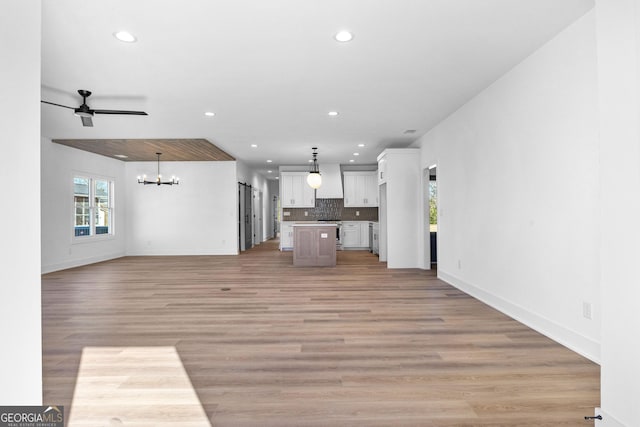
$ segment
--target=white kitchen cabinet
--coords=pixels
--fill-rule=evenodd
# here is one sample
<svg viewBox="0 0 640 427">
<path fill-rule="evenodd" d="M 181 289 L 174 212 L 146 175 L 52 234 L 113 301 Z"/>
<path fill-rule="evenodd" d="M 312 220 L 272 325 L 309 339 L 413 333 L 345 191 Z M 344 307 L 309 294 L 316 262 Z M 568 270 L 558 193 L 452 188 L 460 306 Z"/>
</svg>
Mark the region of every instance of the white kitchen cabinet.
<svg viewBox="0 0 640 427">
<path fill-rule="evenodd" d="M 360 247 L 368 249 L 369 247 L 369 222 L 365 221 L 361 221 L 360 224 Z"/>
<path fill-rule="evenodd" d="M 378 207 L 378 185 L 376 171 L 348 171 L 343 173 L 344 181 L 344 207 Z"/>
<path fill-rule="evenodd" d="M 341 241 L 344 249 L 368 249 L 369 245 L 369 221 L 342 221 L 342 237 Z"/>
<path fill-rule="evenodd" d="M 379 254 L 379 226 L 378 222 L 374 222 L 372 228 L 372 234 L 371 238 L 373 239 L 372 245 L 370 245 L 372 249 L 372 253 L 375 254 Z"/>
<path fill-rule="evenodd" d="M 365 176 L 365 207 L 377 207 L 379 204 L 379 189 L 377 179 L 377 172 L 373 171 Z"/>
<path fill-rule="evenodd" d="M 281 172 L 280 180 L 281 184 L 281 207 L 286 208 L 315 207 L 315 190 L 308 185 L 306 180 L 307 178 L 308 172 Z"/>
<path fill-rule="evenodd" d="M 378 159 L 378 169 L 377 173 L 378 185 L 382 185 L 382 184 L 386 183 L 387 177 L 387 161 L 386 157 L 381 155 Z"/>
<path fill-rule="evenodd" d="M 282 251 L 293 250 L 293 222 L 281 221 L 280 242 L 280 250 Z"/>
</svg>

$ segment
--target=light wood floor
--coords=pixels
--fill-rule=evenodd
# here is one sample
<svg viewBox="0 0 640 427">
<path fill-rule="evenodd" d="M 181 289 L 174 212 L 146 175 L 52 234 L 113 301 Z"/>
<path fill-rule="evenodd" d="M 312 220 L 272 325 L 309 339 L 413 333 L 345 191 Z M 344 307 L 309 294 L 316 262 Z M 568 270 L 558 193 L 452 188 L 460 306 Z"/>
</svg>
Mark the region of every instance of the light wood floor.
<svg viewBox="0 0 640 427">
<path fill-rule="evenodd" d="M 484 426 L 586 426 L 583 415 L 590 415 L 599 403 L 599 367 L 578 355 L 437 279 L 433 272 L 410 269 L 390 271 L 369 252 L 339 252 L 337 268 L 293 268 L 291 253 L 280 253 L 274 240 L 238 256 L 152 257 L 129 257 L 43 276 L 43 323 L 44 403 L 71 406 L 83 348 L 174 347 L 206 415 L 214 426 Z M 140 396 L 135 400 L 150 425 L 160 425 L 153 417 L 166 420 L 173 408 L 144 413 L 145 401 Z M 161 369 L 149 387 L 169 387 Z M 116 417 L 120 409 L 114 401 L 112 425 L 128 425 L 126 420 Z M 102 409 L 111 404 L 106 393 L 100 403 Z M 92 411 L 86 406 L 73 411 Z"/>
</svg>

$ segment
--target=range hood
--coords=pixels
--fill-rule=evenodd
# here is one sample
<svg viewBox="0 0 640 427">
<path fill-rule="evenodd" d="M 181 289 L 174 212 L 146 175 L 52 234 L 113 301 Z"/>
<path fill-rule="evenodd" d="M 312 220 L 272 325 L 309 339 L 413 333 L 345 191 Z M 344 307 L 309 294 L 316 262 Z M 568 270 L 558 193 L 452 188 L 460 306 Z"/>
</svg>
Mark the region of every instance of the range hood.
<svg viewBox="0 0 640 427">
<path fill-rule="evenodd" d="M 322 186 L 316 190 L 316 199 L 343 199 L 343 192 L 342 177 L 339 164 L 319 164 L 319 168 L 322 179 Z"/>
</svg>

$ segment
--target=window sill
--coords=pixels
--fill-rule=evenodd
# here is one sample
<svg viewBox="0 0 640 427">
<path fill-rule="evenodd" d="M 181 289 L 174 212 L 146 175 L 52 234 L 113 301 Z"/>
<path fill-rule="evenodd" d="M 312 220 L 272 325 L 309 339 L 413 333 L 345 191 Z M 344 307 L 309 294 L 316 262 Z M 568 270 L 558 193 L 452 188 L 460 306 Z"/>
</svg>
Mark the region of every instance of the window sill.
<svg viewBox="0 0 640 427">
<path fill-rule="evenodd" d="M 96 243 L 106 241 L 115 240 L 115 234 L 102 234 L 104 235 L 78 236 L 72 236 L 72 245 L 79 244 Z"/>
</svg>

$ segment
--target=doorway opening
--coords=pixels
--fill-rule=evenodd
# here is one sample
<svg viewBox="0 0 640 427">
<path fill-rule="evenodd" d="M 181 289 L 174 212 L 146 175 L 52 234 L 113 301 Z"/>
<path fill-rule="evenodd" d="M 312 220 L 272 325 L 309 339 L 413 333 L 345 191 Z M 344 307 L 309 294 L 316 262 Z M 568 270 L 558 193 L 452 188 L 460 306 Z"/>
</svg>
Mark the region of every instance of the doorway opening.
<svg viewBox="0 0 640 427">
<path fill-rule="evenodd" d="M 273 235 L 272 237 L 276 238 L 280 238 L 280 220 L 281 222 L 280 213 L 281 213 L 279 196 L 275 195 L 273 196 L 272 207 L 273 229 Z"/>
<path fill-rule="evenodd" d="M 238 245 L 239 251 L 244 251 L 251 248 L 253 245 L 253 236 L 252 189 L 251 185 L 238 182 Z"/>
<path fill-rule="evenodd" d="M 427 220 L 425 225 L 427 232 L 425 237 L 427 238 L 429 250 L 429 258 L 426 264 L 430 266 L 431 270 L 437 267 L 437 254 L 438 214 L 438 197 L 437 166 L 434 164 L 428 168 L 427 181 L 426 185 L 427 191 L 427 211 L 425 216 Z"/>
<path fill-rule="evenodd" d="M 253 246 L 259 245 L 263 240 L 263 216 L 262 197 L 263 193 L 256 188 L 253 188 L 253 219 L 252 217 L 253 222 L 252 226 L 253 232 Z"/>
</svg>

